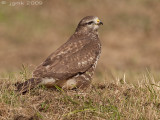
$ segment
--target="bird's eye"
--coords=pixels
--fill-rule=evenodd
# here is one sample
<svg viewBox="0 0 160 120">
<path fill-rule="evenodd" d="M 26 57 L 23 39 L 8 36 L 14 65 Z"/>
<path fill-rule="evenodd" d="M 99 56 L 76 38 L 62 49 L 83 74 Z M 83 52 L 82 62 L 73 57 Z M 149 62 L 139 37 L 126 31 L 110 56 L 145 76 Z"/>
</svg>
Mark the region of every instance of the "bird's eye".
<svg viewBox="0 0 160 120">
<path fill-rule="evenodd" d="M 90 25 L 94 23 L 95 22 L 91 21 L 86 24 Z"/>
</svg>

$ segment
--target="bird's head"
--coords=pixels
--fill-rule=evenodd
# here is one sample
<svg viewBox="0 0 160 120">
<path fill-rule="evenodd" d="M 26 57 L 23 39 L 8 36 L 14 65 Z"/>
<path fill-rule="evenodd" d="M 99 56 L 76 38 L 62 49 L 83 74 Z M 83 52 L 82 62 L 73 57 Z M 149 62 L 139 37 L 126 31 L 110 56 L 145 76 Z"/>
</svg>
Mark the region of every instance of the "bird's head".
<svg viewBox="0 0 160 120">
<path fill-rule="evenodd" d="M 86 32 L 95 31 L 97 31 L 100 25 L 104 25 L 103 24 L 99 19 L 98 17 L 94 16 L 87 16 L 83 18 L 79 23 L 76 30 L 77 32 L 82 30 Z"/>
</svg>

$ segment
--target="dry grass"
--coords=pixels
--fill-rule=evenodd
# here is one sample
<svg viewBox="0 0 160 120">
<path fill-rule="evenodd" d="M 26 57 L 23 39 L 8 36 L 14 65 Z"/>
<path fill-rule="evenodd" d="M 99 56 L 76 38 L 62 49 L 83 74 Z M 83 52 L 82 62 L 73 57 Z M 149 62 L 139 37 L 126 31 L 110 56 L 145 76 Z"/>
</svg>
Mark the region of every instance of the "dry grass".
<svg viewBox="0 0 160 120">
<path fill-rule="evenodd" d="M 24 95 L 20 95 L 14 91 L 14 84 L 17 80 L 19 81 L 27 79 L 31 76 L 30 72 L 26 69 L 23 69 L 20 73 L 16 73 L 11 75 L 7 77 L 2 76 L 7 79 L 1 79 L 0 88 L 0 119 L 5 120 L 51 120 L 101 120 L 105 119 L 116 120 L 127 120 L 131 119 L 136 120 L 156 120 L 160 119 L 160 84 L 156 83 L 154 77 L 149 71 L 144 74 L 140 75 L 142 77 L 138 80 L 142 80 L 137 84 L 130 84 L 126 82 L 130 79 L 126 79 L 125 75 L 121 78 L 115 76 L 116 79 L 110 79 L 107 81 L 115 81 L 113 82 L 108 82 L 103 78 L 102 82 L 96 82 L 99 80 L 94 80 L 91 86 L 86 90 L 76 90 L 64 91 L 58 87 L 57 90 L 49 89 L 45 88 L 44 86 L 40 86 L 30 91 Z"/>
</svg>

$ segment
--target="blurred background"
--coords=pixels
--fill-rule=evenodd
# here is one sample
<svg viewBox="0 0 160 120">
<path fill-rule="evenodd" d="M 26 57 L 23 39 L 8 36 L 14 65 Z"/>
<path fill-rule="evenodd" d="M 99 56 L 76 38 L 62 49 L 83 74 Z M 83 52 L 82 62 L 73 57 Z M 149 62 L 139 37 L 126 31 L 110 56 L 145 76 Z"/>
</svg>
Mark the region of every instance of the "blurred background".
<svg viewBox="0 0 160 120">
<path fill-rule="evenodd" d="M 139 71 L 149 69 L 159 72 L 160 70 L 160 0 L 32 0 L 23 0 L 14 0 L 14 2 L 10 0 L 1 0 L 0 7 L 0 72 L 7 72 L 18 71 L 21 67 L 23 63 L 33 69 L 38 65 L 51 53 L 55 50 L 69 38 L 73 34 L 76 27 L 79 21 L 84 17 L 90 15 L 98 16 L 101 21 L 105 24 L 99 29 L 99 36 L 102 43 L 102 53 L 97 67 L 96 74 L 102 74 L 106 71 L 109 71 L 113 69 L 119 71 Z M 17 2 L 24 2 L 26 5 L 21 5 Z"/>
</svg>

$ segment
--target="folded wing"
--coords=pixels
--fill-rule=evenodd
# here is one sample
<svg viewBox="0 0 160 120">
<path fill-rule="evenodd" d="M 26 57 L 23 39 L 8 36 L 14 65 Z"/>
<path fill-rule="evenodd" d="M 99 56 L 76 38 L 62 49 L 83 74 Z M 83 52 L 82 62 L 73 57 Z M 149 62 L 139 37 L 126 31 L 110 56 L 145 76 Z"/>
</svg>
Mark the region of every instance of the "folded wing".
<svg viewBox="0 0 160 120">
<path fill-rule="evenodd" d="M 34 77 L 51 77 L 59 80 L 64 79 L 69 79 L 69 78 L 77 75 L 83 73 L 89 69 L 95 62 L 99 53 L 98 54 L 99 49 L 97 43 L 94 43 L 94 41 L 90 41 L 86 39 L 84 39 L 84 40 L 68 42 L 63 45 L 53 53 L 39 66 L 37 68 L 33 73 Z"/>
</svg>

